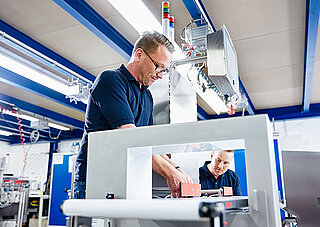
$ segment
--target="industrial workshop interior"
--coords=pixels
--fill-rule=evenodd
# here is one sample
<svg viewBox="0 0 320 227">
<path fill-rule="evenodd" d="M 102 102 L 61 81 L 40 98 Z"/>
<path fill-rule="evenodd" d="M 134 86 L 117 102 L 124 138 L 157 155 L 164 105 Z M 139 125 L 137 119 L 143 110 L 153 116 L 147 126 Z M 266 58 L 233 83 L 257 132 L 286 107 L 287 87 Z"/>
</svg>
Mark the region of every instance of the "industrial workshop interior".
<svg viewBox="0 0 320 227">
<path fill-rule="evenodd" d="M 319 30 L 320 0 L 69 0 L 0 0 L 0 227 L 59 227 L 240 227 L 320 227 L 320 37 Z"/>
</svg>

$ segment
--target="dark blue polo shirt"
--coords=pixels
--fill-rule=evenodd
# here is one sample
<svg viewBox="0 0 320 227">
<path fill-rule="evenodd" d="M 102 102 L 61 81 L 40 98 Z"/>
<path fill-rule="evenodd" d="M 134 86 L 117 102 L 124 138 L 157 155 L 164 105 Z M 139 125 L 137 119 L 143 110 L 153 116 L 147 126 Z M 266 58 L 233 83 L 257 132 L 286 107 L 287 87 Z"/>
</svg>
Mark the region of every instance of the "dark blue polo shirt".
<svg viewBox="0 0 320 227">
<path fill-rule="evenodd" d="M 84 132 L 81 143 L 80 151 L 77 158 L 75 180 L 85 182 L 86 178 L 87 146 L 88 133 L 90 132 L 115 129 L 120 126 L 126 124 L 134 124 L 137 126 L 145 126 L 153 124 L 152 112 L 153 108 L 153 101 L 151 93 L 146 86 L 142 86 L 141 89 L 139 83 L 130 73 L 124 65 L 121 65 L 121 67 L 117 69 L 104 71 L 97 77 L 90 91 L 86 112 Z"/>
<path fill-rule="evenodd" d="M 223 188 L 223 186 L 232 187 L 233 189 L 233 195 L 237 196 L 241 196 L 242 195 L 240 185 L 240 180 L 237 174 L 233 171 L 229 169 L 223 174 L 224 175 L 219 176 L 217 180 L 207 167 L 207 166 L 210 162 L 211 161 L 206 161 L 203 166 L 199 168 L 199 182 L 201 185 L 201 189 L 205 190 L 212 189 L 216 189 Z"/>
</svg>

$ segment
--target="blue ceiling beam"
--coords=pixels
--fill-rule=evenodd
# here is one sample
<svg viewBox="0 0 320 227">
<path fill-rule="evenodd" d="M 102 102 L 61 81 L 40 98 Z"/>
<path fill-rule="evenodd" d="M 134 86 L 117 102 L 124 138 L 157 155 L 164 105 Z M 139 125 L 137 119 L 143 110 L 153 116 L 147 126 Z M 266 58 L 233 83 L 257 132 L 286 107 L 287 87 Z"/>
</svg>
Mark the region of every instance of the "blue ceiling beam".
<svg viewBox="0 0 320 227">
<path fill-rule="evenodd" d="M 304 76 L 303 97 L 302 104 L 303 108 L 303 112 L 308 112 L 310 107 L 311 92 L 312 84 L 313 70 L 314 68 L 315 54 L 317 38 L 318 26 L 319 22 L 320 2 L 319 0 L 306 0 L 306 12 L 305 35 L 305 42 L 304 65 Z"/>
<path fill-rule="evenodd" d="M 6 136 L 0 135 L 0 141 L 2 141 L 6 142 L 11 143 L 15 141 L 16 141 L 16 140 L 15 136 Z"/>
<path fill-rule="evenodd" d="M 52 0 L 72 16 L 104 42 L 122 56 L 124 59 L 129 60 L 133 49 L 133 45 L 125 38 L 114 28 L 100 15 L 87 3 L 83 0 L 76 0 L 78 1 L 70 0 Z"/>
<path fill-rule="evenodd" d="M 270 121 L 273 117 L 276 120 L 284 120 L 295 119 L 313 117 L 320 117 L 320 103 L 316 103 L 318 104 L 311 104 L 309 110 L 309 112 L 302 112 L 301 109 L 301 105 L 292 106 L 266 109 L 261 109 L 256 111 L 257 114 L 268 114 Z"/>
<path fill-rule="evenodd" d="M 208 119 L 208 115 L 198 104 L 197 107 L 197 118 L 200 120 L 204 120 Z"/>
<path fill-rule="evenodd" d="M 193 20 L 197 20 L 203 18 L 204 18 L 201 11 L 202 8 L 203 13 L 204 13 L 208 20 L 208 22 L 214 31 L 215 33 L 216 29 L 205 8 L 201 0 L 182 0 L 182 1 L 187 9 Z M 201 23 L 196 22 L 197 25 L 200 25 Z M 198 1 L 199 5 L 198 7 L 197 3 Z M 200 6 L 201 8 L 201 9 L 199 8 Z"/>
<path fill-rule="evenodd" d="M 67 68 L 77 73 L 83 77 L 91 81 L 95 81 L 95 76 L 94 76 L 78 66 L 46 47 L 25 34 L 21 32 L 5 22 L 1 20 L 0 21 L 0 31 L 4 32 L 10 36 L 21 42 L 40 53 L 57 62 Z M 51 65 L 52 68 L 59 71 L 59 69 L 53 65 Z M 46 61 L 42 63 L 46 64 Z"/>
<path fill-rule="evenodd" d="M 301 109 L 301 105 L 290 106 L 286 107 L 282 107 L 266 109 L 262 109 L 256 110 L 255 114 L 268 114 L 268 115 L 271 121 L 274 117 L 275 120 L 285 120 L 296 119 L 314 117 L 320 117 L 320 103 L 315 103 L 317 104 L 310 104 L 310 107 L 309 112 L 302 112 Z M 218 115 L 208 115 L 207 119 L 214 119 L 230 117 L 238 117 L 242 115 L 242 111 L 238 111 L 240 112 L 237 112 L 233 115 L 224 114 Z M 248 115 L 247 113 L 244 115 Z"/>
<path fill-rule="evenodd" d="M 83 112 L 85 112 L 86 106 L 85 104 L 81 102 L 77 102 L 77 104 L 73 103 L 75 102 L 70 102 L 68 98 L 67 100 L 64 95 L 47 87 L 37 83 L 31 80 L 17 74 L 0 66 L 0 81 L 2 82 L 18 88 L 22 89 L 40 96 L 51 100 L 73 109 Z"/>
<path fill-rule="evenodd" d="M 200 9 L 198 8 L 200 6 L 206 17 L 207 17 L 209 21 L 208 21 L 215 32 L 216 30 L 213 23 L 208 14 L 201 0 L 183 0 L 182 1 L 186 7 L 189 12 L 189 13 L 193 19 L 197 19 L 201 18 L 202 13 Z M 248 111 L 250 115 L 254 115 L 255 113 L 255 109 L 253 104 L 243 84 L 239 77 L 239 86 L 240 88 L 246 96 L 248 103 L 247 111 Z M 196 2 L 196 1 L 200 4 L 198 6 Z"/>
<path fill-rule="evenodd" d="M 84 122 L 77 120 L 61 114 L 55 112 L 35 105 L 15 98 L 9 96 L 4 94 L 0 93 L 0 100 L 2 100 L 6 102 L 14 104 L 17 107 L 23 110 L 31 112 L 51 119 L 57 122 L 73 126 L 74 127 L 83 130 L 84 124 Z"/>
</svg>

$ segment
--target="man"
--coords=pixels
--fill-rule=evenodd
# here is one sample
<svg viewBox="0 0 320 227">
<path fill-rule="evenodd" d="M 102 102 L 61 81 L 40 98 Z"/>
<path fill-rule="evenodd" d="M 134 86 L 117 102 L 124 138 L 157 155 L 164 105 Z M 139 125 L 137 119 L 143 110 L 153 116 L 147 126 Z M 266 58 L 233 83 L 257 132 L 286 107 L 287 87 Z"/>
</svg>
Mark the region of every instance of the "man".
<svg viewBox="0 0 320 227">
<path fill-rule="evenodd" d="M 81 147 L 76 162 L 76 169 L 74 187 L 74 198 L 85 198 L 85 191 L 87 156 L 88 134 L 90 132 L 115 129 L 132 128 L 140 126 L 153 125 L 152 113 L 153 107 L 153 100 L 148 87 L 168 73 L 168 68 L 170 64 L 174 50 L 172 43 L 162 34 L 153 31 L 144 33 L 135 43 L 131 58 L 129 62 L 126 66 L 122 65 L 117 69 L 104 71 L 97 77 L 90 91 L 86 114 L 84 132 L 81 143 Z M 191 182 L 191 179 L 165 155 L 153 155 L 152 162 L 153 170 L 165 177 L 174 197 L 179 197 L 179 182 Z"/>
<path fill-rule="evenodd" d="M 238 196 L 242 195 L 240 187 L 240 180 L 237 174 L 233 170 L 228 169 L 234 157 L 234 150 L 219 150 L 221 151 L 212 152 L 211 157 L 211 161 L 206 161 L 203 166 L 199 168 L 199 178 L 201 186 L 201 189 L 205 190 L 208 189 L 218 189 L 224 186 L 232 187 L 233 191 L 233 195 Z"/>
</svg>

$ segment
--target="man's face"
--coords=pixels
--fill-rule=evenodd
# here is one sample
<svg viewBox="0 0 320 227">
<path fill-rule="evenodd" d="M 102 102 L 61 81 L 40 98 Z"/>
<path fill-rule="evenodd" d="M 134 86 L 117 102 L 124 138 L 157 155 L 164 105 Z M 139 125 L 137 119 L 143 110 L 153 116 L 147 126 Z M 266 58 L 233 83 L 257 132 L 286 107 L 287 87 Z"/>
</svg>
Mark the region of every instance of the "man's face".
<svg viewBox="0 0 320 227">
<path fill-rule="evenodd" d="M 163 73 L 159 73 L 160 70 L 166 69 L 169 67 L 172 57 L 172 55 L 166 47 L 162 45 L 160 45 L 155 51 L 151 53 L 146 53 L 143 49 L 141 55 L 142 53 L 141 60 L 139 66 L 139 74 L 138 81 L 142 84 L 146 86 L 150 86 L 151 85 L 158 79 L 162 79 Z M 156 71 L 156 67 L 153 61 L 160 67 Z"/>
<path fill-rule="evenodd" d="M 232 152 L 228 152 L 221 150 L 222 151 L 218 151 L 216 155 L 213 156 L 213 158 L 212 162 L 214 162 L 214 171 L 215 175 L 219 176 L 223 174 L 227 171 L 229 167 L 231 162 L 232 162 L 234 155 L 234 153 Z"/>
</svg>

